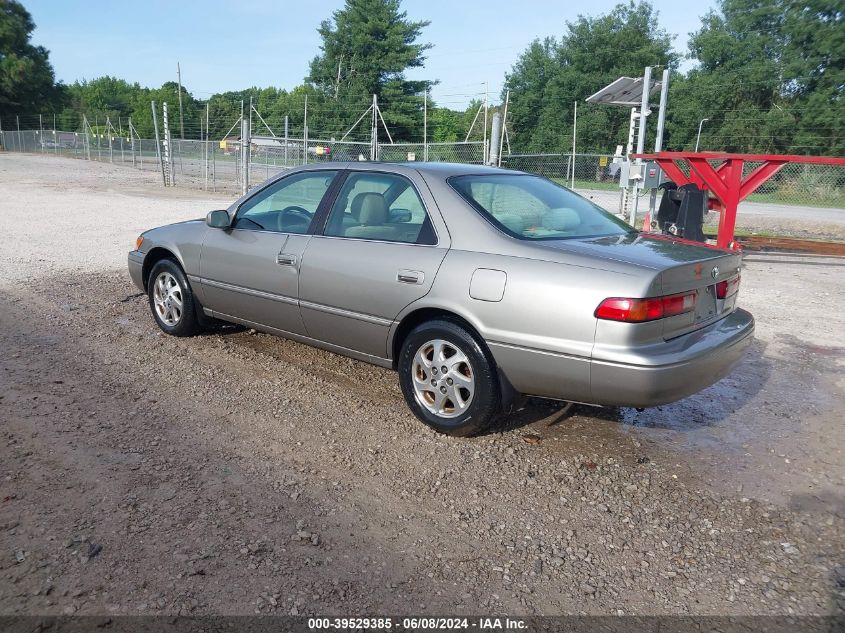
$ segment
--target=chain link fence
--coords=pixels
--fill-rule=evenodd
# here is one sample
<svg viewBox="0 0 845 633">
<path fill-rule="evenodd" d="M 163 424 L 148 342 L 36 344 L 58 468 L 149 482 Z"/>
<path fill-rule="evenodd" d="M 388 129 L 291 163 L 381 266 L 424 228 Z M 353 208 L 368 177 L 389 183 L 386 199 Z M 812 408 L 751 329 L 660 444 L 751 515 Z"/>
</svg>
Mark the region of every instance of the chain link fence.
<svg viewBox="0 0 845 633">
<path fill-rule="evenodd" d="M 171 183 L 217 191 L 236 191 L 242 188 L 244 173 L 240 139 L 230 137 L 219 141 L 186 140 L 171 138 L 169 144 L 151 139 L 106 134 L 45 130 L 0 130 L 0 150 L 71 157 L 124 165 L 144 170 L 161 172 Z M 374 153 L 370 142 L 272 137 L 252 137 L 248 154 L 248 184 L 254 186 L 286 169 L 299 165 L 330 161 L 367 161 Z M 430 160 L 481 164 L 483 160 L 483 142 L 456 142 L 452 143 L 412 143 L 378 144 L 375 149 L 376 161 L 399 162 Z"/>
<path fill-rule="evenodd" d="M 153 139 L 75 131 L 33 130 L 5 130 L 0 133 L 0 150 L 80 158 L 123 165 L 155 172 L 163 172 L 159 156 L 164 144 Z M 503 167 L 542 175 L 568 186 L 612 212 L 618 212 L 622 203 L 622 191 L 619 186 L 621 164 L 611 154 L 507 154 L 501 158 Z M 242 189 L 244 176 L 240 140 L 231 138 L 207 141 L 171 139 L 169 149 L 169 174 L 174 184 L 216 191 L 236 192 Z M 248 154 L 249 185 L 254 186 L 289 167 L 323 161 L 366 161 L 374 154 L 370 142 L 270 137 L 253 137 Z M 789 163 L 746 200 L 771 205 L 818 207 L 845 209 L 845 167 Z M 376 159 L 384 162 L 439 161 L 482 164 L 484 152 L 482 142 L 456 142 L 452 143 L 411 143 L 377 144 L 375 151 Z M 746 162 L 746 174 L 757 167 L 757 163 Z"/>
<path fill-rule="evenodd" d="M 574 189 L 609 210 L 616 212 L 620 207 L 622 196 L 619 184 L 621 165 L 611 154 L 516 154 L 503 156 L 502 166 L 508 168 L 542 175 Z M 789 163 L 747 198 L 747 202 L 774 205 L 815 207 L 845 209 L 845 166 Z M 744 165 L 744 176 L 756 169 L 761 163 L 749 161 Z M 688 176 L 690 167 L 683 162 L 680 167 Z M 715 160 L 710 162 L 715 168 L 721 161 Z"/>
</svg>

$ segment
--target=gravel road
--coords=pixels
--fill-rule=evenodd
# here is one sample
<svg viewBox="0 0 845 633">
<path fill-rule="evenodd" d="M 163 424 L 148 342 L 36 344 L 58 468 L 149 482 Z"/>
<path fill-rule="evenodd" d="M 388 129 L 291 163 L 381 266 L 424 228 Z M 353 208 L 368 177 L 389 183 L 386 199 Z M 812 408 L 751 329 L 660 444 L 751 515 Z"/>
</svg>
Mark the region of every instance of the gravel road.
<svg viewBox="0 0 845 633">
<path fill-rule="evenodd" d="M 72 160 L 0 155 L 1 218 L 0 265 L 0 614 L 592 614 L 845 614 L 845 500 L 845 394 L 844 261 L 749 255 L 743 273 L 741 303 L 758 317 L 758 338 L 744 363 L 728 379 L 678 404 L 642 411 L 577 407 L 564 416 L 559 404 L 535 400 L 487 436 L 469 439 L 446 438 L 429 431 L 406 410 L 394 373 L 271 336 L 231 327 L 186 340 L 161 335 L 125 271 L 124 256 L 141 228 L 202 215 L 227 200 L 156 186 L 155 175 Z"/>
</svg>

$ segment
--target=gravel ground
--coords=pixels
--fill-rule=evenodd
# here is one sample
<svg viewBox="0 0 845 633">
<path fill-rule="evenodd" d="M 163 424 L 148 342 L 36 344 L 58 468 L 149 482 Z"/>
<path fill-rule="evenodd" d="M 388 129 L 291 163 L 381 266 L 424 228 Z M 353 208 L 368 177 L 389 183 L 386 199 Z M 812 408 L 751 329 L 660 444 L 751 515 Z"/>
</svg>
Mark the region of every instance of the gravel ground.
<svg viewBox="0 0 845 633">
<path fill-rule="evenodd" d="M 406 410 L 394 373 L 288 341 L 236 328 L 223 328 L 188 340 L 161 335 L 125 271 L 124 258 L 140 228 L 201 215 L 226 201 L 156 186 L 154 175 L 80 161 L 0 156 L 0 194 L 4 230 L 0 242 L 0 556 L 0 614 L 399 614 L 403 613 L 614 614 L 843 614 L 845 597 L 836 569 L 845 565 L 845 465 L 842 414 L 845 409 L 845 314 L 836 306 L 845 292 L 842 260 L 749 255 L 745 265 L 740 302 L 758 318 L 758 338 L 744 363 L 728 379 L 678 404 L 642 411 L 577 407 L 564 416 L 558 404 L 535 400 L 489 435 L 471 439 L 446 438 L 429 431 Z"/>
</svg>

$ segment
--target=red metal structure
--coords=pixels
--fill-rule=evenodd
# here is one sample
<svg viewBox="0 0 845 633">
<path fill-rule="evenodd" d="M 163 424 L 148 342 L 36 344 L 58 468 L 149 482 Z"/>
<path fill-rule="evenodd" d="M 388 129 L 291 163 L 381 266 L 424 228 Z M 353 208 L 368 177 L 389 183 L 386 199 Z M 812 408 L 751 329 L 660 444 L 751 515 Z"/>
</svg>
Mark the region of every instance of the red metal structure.
<svg viewBox="0 0 845 633">
<path fill-rule="evenodd" d="M 711 208 L 721 211 L 716 245 L 723 248 L 735 248 L 734 235 L 738 204 L 747 197 L 788 163 L 835 165 L 845 166 L 845 158 L 786 155 L 771 155 L 681 152 L 662 152 L 655 154 L 639 154 L 632 157 L 655 161 L 669 178 L 679 186 L 691 183 L 709 192 L 716 202 Z M 743 177 L 745 161 L 762 163 Z M 685 174 L 679 163 L 685 161 L 689 166 L 689 175 Z M 710 161 L 723 161 L 715 168 Z"/>
</svg>

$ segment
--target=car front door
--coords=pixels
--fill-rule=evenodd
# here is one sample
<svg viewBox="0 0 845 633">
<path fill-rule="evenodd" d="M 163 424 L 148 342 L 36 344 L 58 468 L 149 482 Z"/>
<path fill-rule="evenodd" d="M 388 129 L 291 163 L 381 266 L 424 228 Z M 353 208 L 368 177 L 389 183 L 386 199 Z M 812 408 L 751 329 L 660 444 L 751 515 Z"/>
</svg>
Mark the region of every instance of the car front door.
<svg viewBox="0 0 845 633">
<path fill-rule="evenodd" d="M 320 170 L 295 173 L 265 187 L 240 205 L 229 229 L 207 229 L 202 249 L 200 266 L 205 306 L 221 317 L 262 325 L 284 332 L 306 334 L 298 305 L 299 271 L 302 256 L 311 237 L 309 233 L 321 202 L 339 171 Z"/>
<path fill-rule="evenodd" d="M 379 358 L 386 358 L 388 332 L 393 321 L 404 307 L 428 293 L 438 269 L 448 249 L 448 239 L 434 202 L 424 185 L 417 188 L 409 177 L 385 171 L 353 171 L 348 175 L 328 215 L 323 232 L 317 230 L 305 249 L 300 274 L 300 309 L 309 336 L 337 346 Z"/>
</svg>

